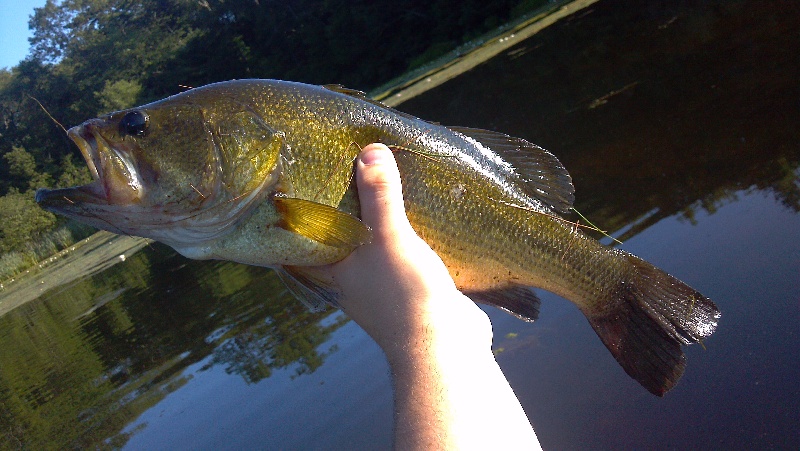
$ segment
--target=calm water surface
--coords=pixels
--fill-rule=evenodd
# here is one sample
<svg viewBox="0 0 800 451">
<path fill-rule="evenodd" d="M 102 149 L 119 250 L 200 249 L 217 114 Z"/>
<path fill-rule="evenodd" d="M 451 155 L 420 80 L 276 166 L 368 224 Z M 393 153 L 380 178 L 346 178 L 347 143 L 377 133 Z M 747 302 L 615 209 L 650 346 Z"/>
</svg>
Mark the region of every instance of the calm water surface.
<svg viewBox="0 0 800 451">
<path fill-rule="evenodd" d="M 578 209 L 626 243 L 622 247 L 676 275 L 716 301 L 723 313 L 718 331 L 701 346 L 688 347 L 688 370 L 677 387 L 659 400 L 625 375 L 574 306 L 544 292 L 541 319 L 530 325 L 490 308 L 498 358 L 547 449 L 800 448 L 800 183 L 798 179 L 800 156 L 800 9 L 794 1 L 729 1 L 639 2 L 601 1 L 468 73 L 400 106 L 402 110 L 442 123 L 496 129 L 534 141 L 556 153 L 574 177 Z M 392 412 L 388 368 L 377 346 L 355 325 L 336 310 L 311 314 L 291 298 L 270 270 L 220 262 L 191 262 L 154 243 L 103 270 L 53 289 L 0 317 L 0 448 L 29 449 L 102 447 L 203 449 L 284 448 L 376 449 L 390 447 Z"/>
</svg>

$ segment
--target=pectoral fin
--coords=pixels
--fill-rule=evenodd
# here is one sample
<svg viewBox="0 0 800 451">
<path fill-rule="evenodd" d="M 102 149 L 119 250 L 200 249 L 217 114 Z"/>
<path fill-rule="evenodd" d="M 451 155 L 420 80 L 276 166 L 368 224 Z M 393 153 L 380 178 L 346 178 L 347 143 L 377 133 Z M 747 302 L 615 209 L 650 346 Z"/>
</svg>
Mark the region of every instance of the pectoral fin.
<svg viewBox="0 0 800 451">
<path fill-rule="evenodd" d="M 371 241 L 371 230 L 357 218 L 349 214 L 327 205 L 303 199 L 280 196 L 275 196 L 273 200 L 279 213 L 282 217 L 280 227 L 326 245 L 339 248 L 353 248 Z"/>
</svg>

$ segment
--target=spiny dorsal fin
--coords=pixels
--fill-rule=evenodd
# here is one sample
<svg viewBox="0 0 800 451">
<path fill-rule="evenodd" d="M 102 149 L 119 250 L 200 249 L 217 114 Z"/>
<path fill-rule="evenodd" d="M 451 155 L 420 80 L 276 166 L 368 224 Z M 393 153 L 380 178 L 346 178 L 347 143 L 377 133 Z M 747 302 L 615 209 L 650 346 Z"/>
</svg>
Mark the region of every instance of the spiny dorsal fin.
<svg viewBox="0 0 800 451">
<path fill-rule="evenodd" d="M 372 100 L 367 97 L 365 92 L 358 90 L 350 89 L 338 84 L 327 84 L 321 86 L 328 90 L 355 97 L 360 98 L 367 100 Z"/>
<path fill-rule="evenodd" d="M 281 227 L 285 229 L 326 245 L 341 248 L 353 248 L 371 241 L 371 230 L 357 218 L 349 214 L 327 205 L 303 199 L 280 196 L 275 196 L 273 200 L 282 218 Z"/>
<path fill-rule="evenodd" d="M 321 86 L 325 89 L 352 97 L 356 98 L 373 105 L 378 106 L 406 118 L 425 122 L 429 122 L 407 113 L 397 110 L 367 96 L 364 92 L 347 88 L 337 84 L 328 84 Z"/>
<path fill-rule="evenodd" d="M 574 189 L 569 173 L 555 156 L 548 151 L 523 139 L 509 136 L 498 132 L 462 127 L 448 127 L 449 129 L 473 139 L 498 154 L 515 168 L 515 173 L 511 177 L 526 194 L 539 200 L 556 210 L 563 213 L 569 211 L 573 204 L 574 198 Z"/>
</svg>

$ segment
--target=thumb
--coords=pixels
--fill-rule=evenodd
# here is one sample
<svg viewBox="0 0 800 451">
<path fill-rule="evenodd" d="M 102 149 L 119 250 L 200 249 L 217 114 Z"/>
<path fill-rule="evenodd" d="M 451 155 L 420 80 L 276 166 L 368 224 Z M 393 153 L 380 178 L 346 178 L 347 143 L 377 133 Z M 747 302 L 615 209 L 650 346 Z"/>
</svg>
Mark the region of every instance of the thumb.
<svg viewBox="0 0 800 451">
<path fill-rule="evenodd" d="M 370 144 L 364 148 L 359 156 L 357 164 L 357 180 L 362 220 L 373 229 L 377 237 L 412 231 L 405 212 L 400 174 L 392 151 L 383 144 Z"/>
</svg>

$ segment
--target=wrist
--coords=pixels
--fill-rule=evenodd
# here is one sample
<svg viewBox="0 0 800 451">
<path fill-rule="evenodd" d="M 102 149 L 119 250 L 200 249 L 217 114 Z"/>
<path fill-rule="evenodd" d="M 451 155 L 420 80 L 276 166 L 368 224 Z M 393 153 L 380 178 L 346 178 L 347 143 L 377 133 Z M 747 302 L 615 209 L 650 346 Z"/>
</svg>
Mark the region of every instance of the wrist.
<svg viewBox="0 0 800 451">
<path fill-rule="evenodd" d="M 401 371 L 406 368 L 412 368 L 427 362 L 447 363 L 476 362 L 494 358 L 491 348 L 492 344 L 492 331 L 491 324 L 485 313 L 468 298 L 455 289 L 452 294 L 440 295 L 436 298 L 415 303 L 419 308 L 403 321 L 404 325 L 401 330 L 385 334 L 378 338 L 374 337 L 384 351 L 393 371 Z"/>
</svg>

